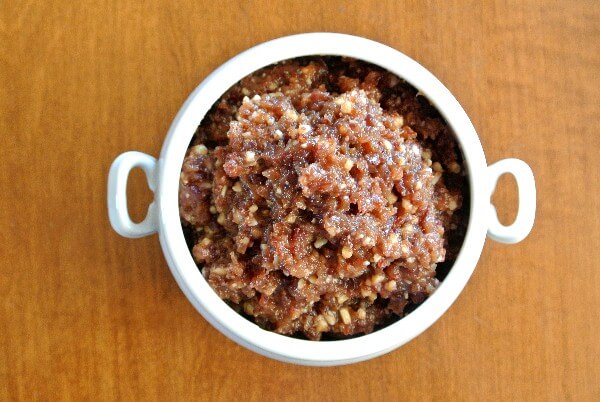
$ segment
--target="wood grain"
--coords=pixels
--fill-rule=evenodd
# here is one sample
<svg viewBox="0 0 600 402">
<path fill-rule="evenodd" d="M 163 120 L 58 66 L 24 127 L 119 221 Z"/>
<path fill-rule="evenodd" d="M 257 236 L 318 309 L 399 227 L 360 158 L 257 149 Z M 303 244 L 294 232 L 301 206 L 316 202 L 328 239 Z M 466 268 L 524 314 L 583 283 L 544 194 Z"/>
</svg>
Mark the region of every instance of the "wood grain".
<svg viewBox="0 0 600 402">
<path fill-rule="evenodd" d="M 600 254 L 599 171 L 595 164 L 600 143 L 600 7 L 596 1 L 548 2 L 407 1 L 305 2 L 161 1 L 153 2 L 75 1 L 0 1 L 0 143 L 3 151 L 0 173 L 0 400 L 175 400 L 179 399 L 230 400 L 383 400 L 597 400 L 600 394 L 599 289 Z M 266 359 L 234 344 L 206 323 L 184 298 L 168 270 L 156 237 L 126 241 L 110 230 L 105 203 L 106 178 L 110 163 L 121 151 L 138 150 L 157 155 L 172 118 L 191 90 L 218 65 L 250 46 L 282 35 L 312 31 L 339 31 L 365 36 L 399 49 L 428 67 L 455 94 L 477 127 L 489 162 L 510 156 L 527 160 L 536 174 L 539 201 L 536 226 L 530 236 L 518 245 L 508 246 L 488 241 L 474 276 L 455 305 L 432 328 L 408 345 L 383 357 L 356 365 L 322 369 L 292 366 Z M 494 198 L 505 220 L 514 212 L 515 192 L 506 179 Z M 138 218 L 151 197 L 138 173 L 129 190 Z"/>
</svg>

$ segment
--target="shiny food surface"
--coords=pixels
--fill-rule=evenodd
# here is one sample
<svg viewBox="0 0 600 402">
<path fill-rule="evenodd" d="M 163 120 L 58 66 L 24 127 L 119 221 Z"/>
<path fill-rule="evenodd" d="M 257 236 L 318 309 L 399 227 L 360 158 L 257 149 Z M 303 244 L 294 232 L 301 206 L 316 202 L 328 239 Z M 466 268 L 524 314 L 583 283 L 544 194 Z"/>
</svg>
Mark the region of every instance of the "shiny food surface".
<svg viewBox="0 0 600 402">
<path fill-rule="evenodd" d="M 397 77 L 368 63 L 336 57 L 316 57 L 289 61 L 257 71 L 230 89 L 206 116 L 192 142 L 182 168 L 179 197 L 182 222 L 195 259 L 208 281 L 220 297 L 264 328 L 288 335 L 301 335 L 317 341 L 321 336 L 338 337 L 367 333 L 404 315 L 406 306 L 415 307 L 436 289 L 440 278 L 435 276 L 438 262 L 451 266 L 466 226 L 467 207 L 463 208 L 463 195 L 467 193 L 460 152 L 450 129 L 439 115 L 415 89 Z"/>
</svg>

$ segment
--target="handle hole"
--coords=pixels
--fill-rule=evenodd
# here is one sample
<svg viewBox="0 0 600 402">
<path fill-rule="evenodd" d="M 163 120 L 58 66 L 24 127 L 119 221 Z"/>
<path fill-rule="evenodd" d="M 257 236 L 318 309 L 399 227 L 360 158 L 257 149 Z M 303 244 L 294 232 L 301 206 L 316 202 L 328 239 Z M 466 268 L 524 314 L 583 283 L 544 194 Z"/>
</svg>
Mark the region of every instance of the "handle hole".
<svg viewBox="0 0 600 402">
<path fill-rule="evenodd" d="M 496 208 L 499 222 L 506 226 L 512 224 L 516 218 L 518 210 L 518 190 L 515 178 L 512 174 L 503 174 L 499 179 L 497 183 L 496 188 L 492 197 L 492 202 Z"/>
<path fill-rule="evenodd" d="M 131 220 L 136 223 L 142 222 L 146 216 L 149 204 L 153 201 L 153 193 L 148 187 L 146 176 L 144 172 L 141 168 L 136 167 L 132 169 L 129 175 L 127 186 L 127 197 L 128 209 Z"/>
</svg>

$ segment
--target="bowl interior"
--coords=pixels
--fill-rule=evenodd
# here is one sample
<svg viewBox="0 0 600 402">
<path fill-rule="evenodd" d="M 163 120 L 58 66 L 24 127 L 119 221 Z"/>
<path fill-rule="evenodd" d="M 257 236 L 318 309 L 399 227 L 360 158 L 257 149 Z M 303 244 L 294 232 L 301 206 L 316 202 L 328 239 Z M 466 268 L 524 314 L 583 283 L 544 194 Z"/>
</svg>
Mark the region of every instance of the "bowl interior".
<svg viewBox="0 0 600 402">
<path fill-rule="evenodd" d="M 447 171 L 444 175 L 446 187 L 453 192 L 459 192 L 464 200 L 460 209 L 453 214 L 454 229 L 446 232 L 446 257 L 444 261 L 436 264 L 436 280 L 443 281 L 450 271 L 463 243 L 469 216 L 469 186 L 464 169 L 460 174 L 453 174 Z M 261 71 L 268 71 L 273 67 L 292 64 L 302 66 L 325 63 L 330 70 L 340 69 L 339 74 L 350 74 L 355 73 L 360 76 L 361 83 L 365 78 L 365 74 L 360 75 L 360 70 L 379 71 L 379 67 L 361 60 L 346 60 L 340 57 L 330 56 L 320 56 L 318 57 L 303 57 L 283 61 L 252 73 L 251 75 L 260 76 Z M 437 122 L 447 123 L 425 96 L 407 83 L 403 83 L 401 78 L 397 77 L 399 82 L 395 87 L 395 92 L 384 96 L 381 100 L 381 104 L 390 103 L 390 98 L 399 99 L 410 97 L 416 100 L 412 104 L 422 116 L 410 125 L 416 130 L 420 130 L 417 123 L 430 120 Z M 437 134 L 444 139 L 428 140 L 425 134 L 421 135 L 418 142 L 422 144 L 424 148 L 430 149 L 440 157 L 448 152 L 456 155 L 461 166 L 464 158 L 458 142 L 448 142 L 449 137 L 455 141 L 455 136 L 450 129 L 448 135 L 444 129 Z M 393 323 L 417 309 L 423 300 L 415 300 L 409 297 L 408 304 L 404 307 L 402 316 L 392 316 L 376 325 L 374 330 L 378 330 Z M 193 247 L 199 239 L 195 239 L 195 228 L 183 225 L 183 230 L 191 253 Z M 240 106 L 241 96 L 238 92 L 242 86 L 238 81 L 233 87 L 229 88 L 224 97 L 231 93 L 229 100 Z M 325 332 L 320 340 L 338 340 L 354 337 L 365 336 L 363 332 L 348 336 L 342 336 Z M 213 105 L 206 116 L 211 115 L 221 119 L 220 108 L 224 98 L 220 98 Z M 205 118 L 201 122 L 203 132 L 213 131 L 212 123 Z M 222 145 L 228 141 L 215 142 L 203 141 L 210 151 L 217 145 Z M 253 317 L 245 313 L 238 308 L 238 312 L 254 323 Z M 301 339 L 305 338 L 302 333 L 287 334 Z M 251 97 L 255 94 L 244 87 L 245 94 Z M 357 71 L 351 72 L 342 69 L 355 67 Z M 388 74 L 383 74 L 382 80 L 389 78 Z M 449 151 L 448 147 L 456 147 L 454 151 Z M 385 93 L 386 89 L 382 87 L 380 92 Z M 245 254 L 258 252 L 252 250 Z M 416 112 L 408 111 L 408 115 Z M 189 146 L 194 146 L 193 140 Z M 331 88 L 334 92 L 338 88 Z"/>
</svg>

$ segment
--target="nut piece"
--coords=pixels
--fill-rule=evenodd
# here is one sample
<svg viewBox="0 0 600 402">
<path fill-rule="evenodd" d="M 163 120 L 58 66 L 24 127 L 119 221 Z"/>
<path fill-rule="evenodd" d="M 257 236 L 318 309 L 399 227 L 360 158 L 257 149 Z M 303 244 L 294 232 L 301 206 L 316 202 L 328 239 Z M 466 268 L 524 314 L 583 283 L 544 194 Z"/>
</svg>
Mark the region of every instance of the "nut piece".
<svg viewBox="0 0 600 402">
<path fill-rule="evenodd" d="M 240 192 L 242 191 L 242 187 L 240 182 L 238 181 L 232 186 L 232 190 L 235 192 Z"/>
<path fill-rule="evenodd" d="M 460 172 L 461 171 L 461 167 L 457 162 L 453 162 L 449 164 L 448 168 L 450 172 L 455 173 L 455 174 Z"/>
<path fill-rule="evenodd" d="M 371 278 L 372 283 L 375 284 L 381 283 L 385 279 L 385 275 L 381 273 L 380 273 L 373 275 Z"/>
<path fill-rule="evenodd" d="M 331 312 L 326 312 L 324 315 L 324 317 L 328 324 L 332 326 L 337 322 L 337 319 L 335 315 Z"/>
<path fill-rule="evenodd" d="M 241 222 L 243 219 L 243 217 L 240 211 L 236 209 L 233 210 L 233 215 L 232 220 L 237 224 L 241 223 Z"/>
<path fill-rule="evenodd" d="M 297 121 L 298 119 L 298 115 L 295 110 L 288 110 L 285 112 L 285 116 L 294 121 Z"/>
<path fill-rule="evenodd" d="M 319 249 L 325 245 L 328 242 L 327 239 L 323 238 L 318 238 L 314 243 L 314 247 L 318 249 Z"/>
<path fill-rule="evenodd" d="M 351 113 L 352 109 L 352 104 L 349 100 L 345 100 L 341 105 L 341 107 L 340 109 L 342 113 L 347 114 Z"/>
<path fill-rule="evenodd" d="M 366 312 L 364 308 L 359 308 L 357 311 L 357 315 L 359 319 L 365 319 L 366 317 Z"/>
<path fill-rule="evenodd" d="M 348 259 L 352 257 L 353 253 L 352 249 L 350 247 L 346 246 L 344 246 L 341 251 L 342 256 L 346 259 Z"/>
<path fill-rule="evenodd" d="M 245 156 L 245 161 L 249 163 L 255 162 L 256 158 L 255 152 L 251 151 L 246 151 Z"/>
<path fill-rule="evenodd" d="M 343 305 L 344 302 L 348 300 L 348 298 L 345 294 L 341 294 L 337 296 L 337 300 L 338 304 Z"/>
<path fill-rule="evenodd" d="M 372 300 L 373 300 L 376 298 L 376 294 L 371 289 L 367 288 L 362 288 L 360 291 L 362 297 L 368 298 Z"/>
<path fill-rule="evenodd" d="M 307 124 L 300 124 L 298 127 L 298 133 L 302 135 L 307 133 L 311 131 L 311 126 Z"/>
<path fill-rule="evenodd" d="M 394 193 L 389 193 L 386 197 L 389 204 L 393 204 L 397 202 L 398 198 Z"/>
<path fill-rule="evenodd" d="M 394 127 L 399 128 L 403 126 L 404 125 L 404 121 L 402 116 L 396 116 L 395 118 L 394 116 L 393 123 Z"/>
<path fill-rule="evenodd" d="M 340 316 L 343 322 L 343 323 L 347 325 L 351 323 L 351 317 L 348 308 L 344 307 L 339 310 Z"/>
<path fill-rule="evenodd" d="M 354 165 L 354 163 L 351 159 L 347 159 L 345 162 L 344 167 L 347 171 L 350 171 Z"/>
<path fill-rule="evenodd" d="M 331 226 L 326 226 L 325 229 L 331 237 L 333 237 L 337 235 L 337 231 L 335 227 Z"/>
<path fill-rule="evenodd" d="M 208 150 L 206 146 L 202 144 L 198 144 L 200 145 L 197 145 L 192 148 L 192 152 L 202 155 L 206 155 L 208 154 Z"/>
<path fill-rule="evenodd" d="M 395 281 L 389 280 L 391 281 L 386 282 L 385 286 L 384 286 L 387 291 L 392 292 L 396 290 L 397 288 L 397 284 Z"/>
<path fill-rule="evenodd" d="M 315 320 L 315 327 L 318 332 L 323 332 L 328 330 L 329 328 L 328 324 L 326 320 L 323 316 L 324 315 L 318 315 Z"/>
<path fill-rule="evenodd" d="M 227 269 L 225 267 L 221 267 L 217 266 L 210 269 L 210 274 L 213 274 L 221 276 L 226 274 L 227 273 Z"/>
<path fill-rule="evenodd" d="M 248 246 L 250 239 L 249 238 L 245 236 L 238 240 L 238 244 L 244 247 Z"/>
</svg>

